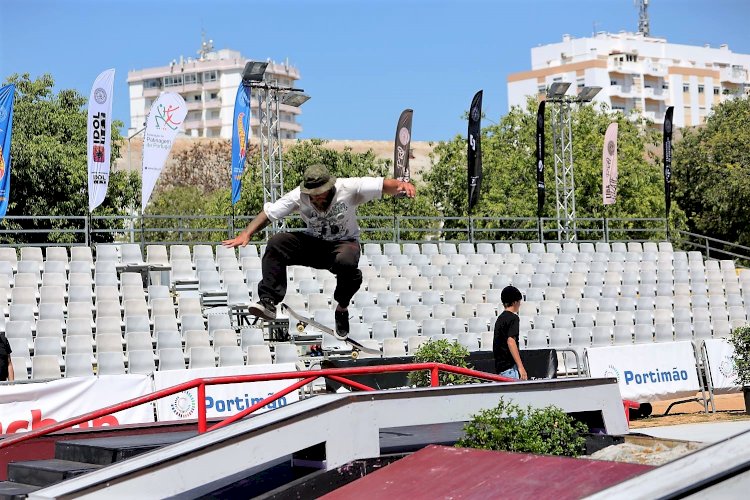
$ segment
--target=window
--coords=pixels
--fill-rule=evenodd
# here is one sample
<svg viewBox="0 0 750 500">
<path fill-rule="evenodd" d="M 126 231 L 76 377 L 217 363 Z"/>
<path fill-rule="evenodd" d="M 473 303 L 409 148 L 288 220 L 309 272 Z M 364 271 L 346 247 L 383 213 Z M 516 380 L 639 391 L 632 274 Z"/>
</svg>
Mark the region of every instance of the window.
<svg viewBox="0 0 750 500">
<path fill-rule="evenodd" d="M 211 70 L 213 71 L 207 71 L 203 73 L 203 82 L 205 83 L 210 82 L 214 82 L 218 80 L 218 75 L 216 70 Z"/>
<path fill-rule="evenodd" d="M 689 84 L 683 84 L 683 92 L 689 92 Z"/>
<path fill-rule="evenodd" d="M 194 101 L 199 102 L 202 100 L 202 96 L 199 94 L 195 95 L 194 94 L 193 99 Z"/>
<path fill-rule="evenodd" d="M 615 86 L 619 85 L 618 81 L 613 79 L 610 80 L 610 85 Z"/>
<path fill-rule="evenodd" d="M 184 80 L 185 84 L 194 84 L 198 82 L 198 75 L 194 73 L 184 74 Z"/>
<path fill-rule="evenodd" d="M 538 85 L 538 93 L 541 94 L 546 94 L 546 86 L 544 85 Z"/>
<path fill-rule="evenodd" d="M 154 88 L 158 88 L 162 85 L 159 79 L 149 79 L 144 82 L 144 87 L 148 89 Z"/>
<path fill-rule="evenodd" d="M 577 86 L 579 89 L 584 87 L 585 85 L 585 81 L 583 78 L 579 78 L 577 81 Z"/>
<path fill-rule="evenodd" d="M 210 95 L 210 99 L 217 99 L 218 97 L 218 92 L 212 92 Z"/>
<path fill-rule="evenodd" d="M 552 83 L 556 82 L 560 82 L 562 81 L 562 77 L 554 77 L 552 81 L 554 82 Z"/>
<path fill-rule="evenodd" d="M 623 105 L 613 105 L 612 108 L 615 111 L 620 111 L 624 113 L 625 111 L 625 106 Z"/>
<path fill-rule="evenodd" d="M 626 61 L 629 62 L 636 62 L 637 60 L 637 55 L 633 54 L 627 54 L 626 57 Z"/>
<path fill-rule="evenodd" d="M 717 87 L 713 87 L 713 95 L 719 95 L 720 93 L 720 89 Z"/>
<path fill-rule="evenodd" d="M 663 82 L 662 85 L 662 90 L 667 90 L 669 89 L 669 85 L 668 82 Z"/>
<path fill-rule="evenodd" d="M 698 93 L 700 94 L 704 93 L 704 85 L 698 85 Z"/>
<path fill-rule="evenodd" d="M 175 75 L 171 76 L 168 76 L 163 78 L 164 86 L 165 87 L 177 86 L 182 84 L 183 83 L 183 79 L 182 75 Z"/>
</svg>

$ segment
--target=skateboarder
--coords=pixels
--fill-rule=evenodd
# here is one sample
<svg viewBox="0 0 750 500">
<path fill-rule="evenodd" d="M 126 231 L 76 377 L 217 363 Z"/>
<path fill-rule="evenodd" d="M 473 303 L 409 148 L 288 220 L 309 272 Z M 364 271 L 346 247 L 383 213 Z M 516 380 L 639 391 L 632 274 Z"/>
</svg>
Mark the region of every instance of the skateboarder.
<svg viewBox="0 0 750 500">
<path fill-rule="evenodd" d="M 287 266 L 296 265 L 329 270 L 336 275 L 337 283 L 333 298 L 338 303 L 335 311 L 336 335 L 343 340 L 349 332 L 348 304 L 362 283 L 362 274 L 358 267 L 360 252 L 359 234 L 360 230 L 356 218 L 356 206 L 385 195 L 405 195 L 413 199 L 416 193 L 415 187 L 409 182 L 390 179 L 369 177 L 336 179 L 323 164 L 313 164 L 305 170 L 302 184 L 273 203 L 266 203 L 262 211 L 235 238 L 223 241 L 223 245 L 229 247 L 246 246 L 253 235 L 274 221 L 280 220 L 297 211 L 307 225 L 305 232 L 284 232 L 274 235 L 268 242 L 262 261 L 262 279 L 258 286 L 259 301 L 249 307 L 249 313 L 265 319 L 276 319 L 276 305 L 282 301 L 286 293 L 287 283 Z"/>
</svg>

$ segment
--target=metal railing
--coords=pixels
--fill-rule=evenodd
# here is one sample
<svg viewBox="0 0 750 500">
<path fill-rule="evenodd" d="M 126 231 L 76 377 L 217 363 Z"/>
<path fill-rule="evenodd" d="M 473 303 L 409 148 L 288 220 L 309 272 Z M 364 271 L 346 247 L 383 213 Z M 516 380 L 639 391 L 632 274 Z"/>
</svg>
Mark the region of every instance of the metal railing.
<svg viewBox="0 0 750 500">
<path fill-rule="evenodd" d="M 347 378 L 349 376 L 402 372 L 409 372 L 425 370 L 430 371 L 430 382 L 432 387 L 438 387 L 440 371 L 473 377 L 480 380 L 502 382 L 510 382 L 516 379 L 440 363 L 424 363 L 400 364 L 346 368 L 340 368 L 259 374 L 199 378 L 141 396 L 31 431 L 20 435 L 0 440 L 0 450 L 22 442 L 69 428 L 73 426 L 122 411 L 191 389 L 197 389 L 198 432 L 202 433 L 223 427 L 241 419 L 296 390 L 322 377 L 344 384 L 354 389 L 372 392 L 376 389 Z M 206 386 L 251 382 L 277 381 L 279 380 L 296 380 L 290 386 L 269 396 L 238 413 L 222 420 L 209 427 L 207 422 L 206 407 Z"/>
<path fill-rule="evenodd" d="M 0 221 L 0 245 L 25 246 L 92 246 L 99 242 L 151 244 L 215 244 L 232 237 L 252 220 L 253 216 L 207 215 L 135 215 L 129 216 L 74 216 L 70 217 L 54 216 L 45 217 L 9 216 Z M 511 217 L 466 217 L 360 216 L 358 220 L 361 230 L 361 241 L 376 243 L 395 242 L 399 243 L 458 242 L 567 242 L 559 230 L 559 220 L 555 218 Z M 680 249 L 701 251 L 706 258 L 739 259 L 745 265 L 750 264 L 750 247 L 745 246 L 686 231 L 674 230 L 668 235 L 665 218 L 576 218 L 575 225 L 575 242 L 656 241 L 672 241 Z M 305 226 L 299 216 L 287 218 L 285 230 L 300 230 Z M 272 228 L 266 228 L 263 233 L 266 239 L 273 234 Z"/>
</svg>

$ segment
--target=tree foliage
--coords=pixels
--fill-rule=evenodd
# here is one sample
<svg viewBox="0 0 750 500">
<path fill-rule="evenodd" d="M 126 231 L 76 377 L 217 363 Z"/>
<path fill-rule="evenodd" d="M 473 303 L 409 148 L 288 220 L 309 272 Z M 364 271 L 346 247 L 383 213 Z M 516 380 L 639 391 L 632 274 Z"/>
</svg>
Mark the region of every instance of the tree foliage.
<svg viewBox="0 0 750 500">
<path fill-rule="evenodd" d="M 467 359 L 470 353 L 466 347 L 457 343 L 444 339 L 438 340 L 430 340 L 420 346 L 414 354 L 414 363 L 424 363 L 431 362 L 440 363 L 463 368 L 473 368 L 468 364 Z M 454 385 L 471 383 L 476 379 L 463 375 L 442 371 L 438 375 L 440 385 Z M 429 371 L 423 370 L 418 371 L 409 372 L 408 379 L 410 384 L 416 385 L 418 387 L 429 387 L 431 384 L 431 375 Z"/>
<path fill-rule="evenodd" d="M 69 216 L 84 216 L 88 214 L 87 161 L 86 99 L 74 90 L 61 90 L 56 95 L 53 91 L 54 82 L 49 74 L 32 81 L 28 74 L 11 76 L 6 83 L 16 84 L 11 152 L 11 183 L 8 215 L 29 216 L 59 216 L 63 218 L 50 221 L 37 219 L 6 220 L 2 223 L 7 227 L 20 230 L 11 239 L 15 242 L 83 242 L 82 234 L 64 233 L 59 231 L 84 228 L 82 220 L 71 220 Z M 140 178 L 136 175 L 121 171 L 110 174 L 108 194 L 103 204 L 95 210 L 95 215 L 125 215 L 135 204 L 140 192 Z M 112 126 L 112 159 L 119 157 L 119 125 L 116 121 Z M 94 229 L 115 229 L 119 225 L 114 221 L 94 220 Z M 113 239 L 110 233 L 100 233 L 93 239 L 104 241 Z M 51 233 L 31 233 L 21 231 L 32 229 L 52 230 Z"/>
<path fill-rule="evenodd" d="M 586 105 L 572 108 L 571 119 L 577 218 L 647 218 L 664 216 L 663 176 L 659 158 L 653 153 L 660 140 L 658 133 L 642 121 L 600 108 Z M 496 124 L 482 128 L 483 179 L 480 200 L 472 216 L 496 218 L 536 218 L 537 203 L 535 143 L 537 101 L 530 99 L 525 108 L 515 107 Z M 425 176 L 428 194 L 442 214 L 448 217 L 465 217 L 467 213 L 466 162 L 466 137 L 456 136 L 452 141 L 439 143 L 433 152 L 433 167 Z M 619 177 L 617 202 L 605 210 L 602 201 L 602 151 L 605 131 L 611 122 L 618 122 L 618 165 Z M 546 150 L 545 165 L 546 200 L 542 217 L 556 217 L 553 141 L 550 106 L 547 106 L 545 121 Z M 673 207 L 675 224 L 682 225 L 683 217 L 679 207 Z"/>
<path fill-rule="evenodd" d="M 750 96 L 725 101 L 714 107 L 704 126 L 683 129 L 683 137 L 674 144 L 673 164 L 674 198 L 687 213 L 689 230 L 723 240 L 750 246 L 750 216 L 746 209 L 750 202 Z"/>
</svg>

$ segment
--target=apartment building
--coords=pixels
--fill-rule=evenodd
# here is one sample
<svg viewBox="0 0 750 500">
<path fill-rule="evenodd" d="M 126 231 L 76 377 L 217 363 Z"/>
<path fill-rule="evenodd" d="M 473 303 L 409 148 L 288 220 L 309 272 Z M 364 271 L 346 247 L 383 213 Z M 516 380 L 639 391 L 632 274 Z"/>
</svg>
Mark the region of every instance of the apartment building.
<svg viewBox="0 0 750 500">
<path fill-rule="evenodd" d="M 703 124 L 712 107 L 724 100 L 750 92 L 748 72 L 750 65 L 750 55 L 733 53 L 726 44 L 719 47 L 685 45 L 668 43 L 666 39 L 625 32 L 616 34 L 601 32 L 592 37 L 576 38 L 564 34 L 561 42 L 531 48 L 532 70 L 508 75 L 507 82 L 509 106 L 524 106 L 528 96 L 544 97 L 547 89 L 553 82 L 563 81 L 572 83 L 567 93 L 574 96 L 580 88 L 586 86 L 600 86 L 603 90 L 595 97 L 594 102 L 605 102 L 613 109 L 627 113 L 636 110 L 657 124 L 662 124 L 667 106 L 674 106 L 674 124 L 678 127 Z"/>
<path fill-rule="evenodd" d="M 183 130 L 188 137 L 217 137 L 230 139 L 232 133 L 234 101 L 244 66 L 248 60 L 237 51 L 227 49 L 215 50 L 204 42 L 198 58 L 181 58 L 165 66 L 136 70 L 128 72 L 130 107 L 130 122 L 129 135 L 141 129 L 151 106 L 161 93 L 166 91 L 177 92 L 185 99 L 188 109 Z M 276 85 L 293 87 L 300 76 L 298 69 L 288 64 L 270 61 L 266 70 L 266 81 Z M 301 108 L 279 104 L 280 139 L 294 139 L 303 130 L 297 121 Z M 251 137 L 258 137 L 259 127 L 257 98 L 251 94 Z"/>
</svg>

